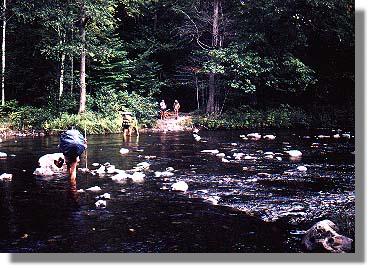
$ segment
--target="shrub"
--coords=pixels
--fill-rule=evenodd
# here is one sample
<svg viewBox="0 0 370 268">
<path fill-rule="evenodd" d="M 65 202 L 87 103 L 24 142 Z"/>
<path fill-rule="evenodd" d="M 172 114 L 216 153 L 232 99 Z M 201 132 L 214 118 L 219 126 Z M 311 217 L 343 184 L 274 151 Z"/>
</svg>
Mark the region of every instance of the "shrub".
<svg viewBox="0 0 370 268">
<path fill-rule="evenodd" d="M 122 119 L 120 115 L 116 113 L 116 117 L 111 116 L 107 117 L 91 112 L 86 112 L 82 114 L 70 114 L 64 113 L 59 117 L 55 119 L 47 121 L 43 124 L 44 129 L 50 132 L 57 132 L 66 130 L 69 126 L 73 126 L 77 129 L 84 133 L 86 129 L 87 134 L 98 134 L 117 133 L 121 132 Z"/>
</svg>

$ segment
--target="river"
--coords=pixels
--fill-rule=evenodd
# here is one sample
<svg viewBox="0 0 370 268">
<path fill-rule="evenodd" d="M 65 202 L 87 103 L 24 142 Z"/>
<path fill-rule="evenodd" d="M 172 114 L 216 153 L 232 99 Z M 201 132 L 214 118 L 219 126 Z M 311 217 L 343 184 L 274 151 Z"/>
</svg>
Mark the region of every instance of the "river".
<svg viewBox="0 0 370 268">
<path fill-rule="evenodd" d="M 335 139 L 333 130 L 318 130 L 307 132 L 293 131 L 261 132 L 276 135 L 274 140 L 245 141 L 239 137 L 247 131 L 200 131 L 201 140 L 196 142 L 190 132 L 144 133 L 138 139 L 132 137 L 124 142 L 121 135 L 100 135 L 88 136 L 88 168 L 94 170 L 93 163 L 109 163 L 122 170 L 129 170 L 142 162 L 150 163 L 150 168 L 144 171 L 144 181 L 136 182 L 129 180 L 119 183 L 111 180 L 112 175 L 100 176 L 79 172 L 76 185 L 71 184 L 64 173 L 44 178 L 33 175 L 39 157 L 45 154 L 57 152 L 58 137 L 27 137 L 4 140 L 0 145 L 0 152 L 8 153 L 8 157 L 0 159 L 0 175 L 4 172 L 13 174 L 13 180 L 0 182 L 0 252 L 304 252 L 301 242 L 304 232 L 319 220 L 330 219 L 340 227 L 341 233 L 354 239 L 355 197 L 355 154 L 354 137 Z M 95 208 L 96 197 L 105 193 L 111 194 L 105 209 Z M 171 191 L 171 185 L 179 181 L 187 182 L 189 189 L 185 192 Z M 300 150 L 304 155 L 299 159 L 290 159 L 284 151 L 293 149 Z M 210 149 L 225 153 L 224 158 L 201 151 Z M 99 193 L 89 192 L 85 189 L 98 185 L 103 190 Z M 173 172 L 172 176 L 156 176 L 156 172 L 162 172 L 167 170 Z M 129 153 L 123 155 L 119 152 L 122 147 L 128 149 Z M 299 166 L 307 167 L 307 171 L 298 171 Z M 85 167 L 84 155 L 79 166 Z M 331 136 L 318 138 L 319 134 Z"/>
</svg>

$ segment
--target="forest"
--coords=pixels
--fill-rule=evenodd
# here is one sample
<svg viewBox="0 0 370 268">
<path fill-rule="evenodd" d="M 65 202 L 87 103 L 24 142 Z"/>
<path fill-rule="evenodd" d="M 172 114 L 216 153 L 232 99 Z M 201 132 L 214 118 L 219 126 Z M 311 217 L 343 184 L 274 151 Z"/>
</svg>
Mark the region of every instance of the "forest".
<svg viewBox="0 0 370 268">
<path fill-rule="evenodd" d="M 232 0 L 68 0 L 64 1 L 42 0 L 2 0 L 2 74 L 0 121 L 0 129 L 53 131 L 63 129 L 72 124 L 79 124 L 83 121 L 90 134 L 120 132 L 120 111 L 132 111 L 142 127 L 151 127 L 158 117 L 159 103 L 163 98 L 170 107 L 176 98 L 181 104 L 181 112 L 192 114 L 193 122 L 209 129 L 286 128 L 354 127 L 355 89 L 355 75 L 354 0 Z"/>
</svg>

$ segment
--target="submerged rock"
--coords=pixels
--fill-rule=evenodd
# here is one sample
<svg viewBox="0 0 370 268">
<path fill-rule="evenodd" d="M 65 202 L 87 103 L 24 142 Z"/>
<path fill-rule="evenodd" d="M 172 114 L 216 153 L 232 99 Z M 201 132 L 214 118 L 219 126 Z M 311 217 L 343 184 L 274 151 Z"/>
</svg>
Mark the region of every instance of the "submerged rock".
<svg viewBox="0 0 370 268">
<path fill-rule="evenodd" d="M 171 190 L 174 191 L 179 191 L 186 192 L 188 189 L 188 185 L 187 183 L 183 181 L 178 181 L 180 182 L 177 182 L 171 185 Z"/>
<path fill-rule="evenodd" d="M 346 252 L 351 250 L 351 245 L 353 241 L 352 239 L 344 236 L 337 233 L 339 230 L 337 226 L 333 222 L 329 220 L 324 220 L 317 223 L 309 229 L 303 237 L 302 242 L 308 251 L 313 251 L 330 252 L 335 253 L 339 253 Z"/>
</svg>

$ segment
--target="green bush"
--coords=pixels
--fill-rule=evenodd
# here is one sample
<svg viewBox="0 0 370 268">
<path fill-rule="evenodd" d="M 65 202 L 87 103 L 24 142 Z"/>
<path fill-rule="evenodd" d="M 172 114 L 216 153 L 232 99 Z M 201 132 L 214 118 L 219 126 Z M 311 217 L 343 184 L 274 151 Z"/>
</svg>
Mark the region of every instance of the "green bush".
<svg viewBox="0 0 370 268">
<path fill-rule="evenodd" d="M 233 110 L 220 116 L 198 116 L 193 121 L 195 125 L 200 125 L 209 129 L 234 129 L 257 128 L 264 127 L 281 128 L 304 127 L 310 126 L 311 120 L 309 116 L 301 108 L 297 108 L 286 105 L 281 105 L 281 106 L 264 111 L 259 110 L 244 106 L 237 110 Z"/>
<path fill-rule="evenodd" d="M 117 133 L 121 132 L 122 119 L 120 115 L 116 113 L 116 116 L 105 117 L 99 114 L 92 112 L 86 112 L 82 114 L 70 114 L 64 113 L 59 117 L 55 119 L 47 121 L 42 125 L 44 129 L 50 132 L 57 132 L 66 130 L 68 127 L 73 126 L 77 129 L 84 133 L 86 129 L 87 134 L 98 134 Z"/>
<path fill-rule="evenodd" d="M 133 113 L 136 117 L 141 127 L 150 127 L 154 125 L 156 118 L 158 109 L 157 104 L 153 98 L 145 97 L 139 95 L 135 93 L 129 93 L 125 91 L 121 91 L 117 92 L 111 89 L 103 89 L 97 91 L 94 96 L 90 96 L 90 100 L 88 104 L 88 109 L 100 114 L 108 118 L 115 118 L 120 111 L 129 111 Z"/>
</svg>

